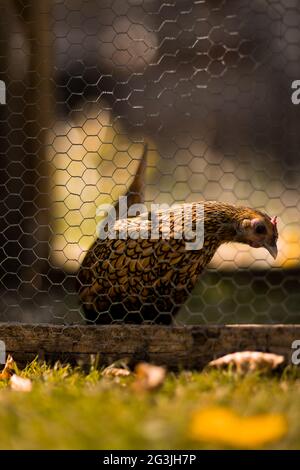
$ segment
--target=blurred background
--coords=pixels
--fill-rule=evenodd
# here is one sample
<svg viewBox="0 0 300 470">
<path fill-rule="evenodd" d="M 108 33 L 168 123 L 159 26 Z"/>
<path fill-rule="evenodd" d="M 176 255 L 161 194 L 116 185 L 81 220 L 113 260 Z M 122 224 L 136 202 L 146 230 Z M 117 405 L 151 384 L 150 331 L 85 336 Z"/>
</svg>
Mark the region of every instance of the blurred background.
<svg viewBox="0 0 300 470">
<path fill-rule="evenodd" d="M 276 262 L 264 251 L 237 245 L 222 246 L 177 319 L 182 323 L 300 323 L 300 317 L 300 158 L 300 106 L 291 104 L 292 82 L 300 78 L 300 0 L 170 0 L 166 2 L 153 0 L 0 0 L 0 78 L 6 85 L 6 104 L 0 107 L 0 321 L 45 322 L 84 322 L 77 300 L 75 279 L 79 264 L 95 237 L 97 206 L 104 202 L 112 202 L 127 191 L 136 170 L 145 140 L 149 143 L 149 165 L 146 183 L 146 201 L 171 203 L 206 199 L 251 205 L 279 218 L 279 255 Z"/>
</svg>

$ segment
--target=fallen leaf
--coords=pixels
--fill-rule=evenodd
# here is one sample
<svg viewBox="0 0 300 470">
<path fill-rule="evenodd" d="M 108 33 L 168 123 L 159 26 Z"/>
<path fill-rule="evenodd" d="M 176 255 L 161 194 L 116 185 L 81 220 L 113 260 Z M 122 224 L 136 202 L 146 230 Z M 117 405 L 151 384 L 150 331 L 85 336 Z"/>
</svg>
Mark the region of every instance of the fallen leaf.
<svg viewBox="0 0 300 470">
<path fill-rule="evenodd" d="M 17 366 L 12 356 L 8 354 L 5 365 L 1 373 L 0 374 L 0 380 L 6 380 L 10 379 L 13 374 L 17 371 Z"/>
<path fill-rule="evenodd" d="M 166 369 L 163 367 L 153 365 L 146 363 L 139 363 L 135 368 L 136 379 L 133 384 L 133 388 L 137 391 L 141 391 L 152 390 L 159 388 L 163 383 L 165 379 L 166 375 Z"/>
<path fill-rule="evenodd" d="M 213 407 L 197 411 L 193 414 L 190 430 L 190 435 L 194 440 L 221 444 L 235 448 L 260 448 L 267 444 L 278 440 L 286 434 L 288 429 L 287 422 L 284 416 L 280 414 L 262 414 L 254 416 L 242 417 L 231 410 L 224 407 Z"/>
<path fill-rule="evenodd" d="M 32 389 L 32 383 L 30 379 L 21 377 L 15 374 L 10 379 L 10 385 L 12 390 L 22 392 L 30 392 Z"/>
<path fill-rule="evenodd" d="M 102 376 L 109 377 L 125 377 L 131 375 L 130 371 L 128 369 L 124 368 L 110 367 L 106 367 L 102 372 Z"/>
<path fill-rule="evenodd" d="M 244 374 L 248 372 L 252 372 L 256 371 L 265 372 L 275 370 L 279 366 L 283 364 L 285 359 L 284 356 L 270 353 L 265 353 L 257 351 L 244 351 L 240 352 L 236 352 L 231 354 L 228 354 L 210 362 L 207 367 L 222 369 L 232 366 L 235 371 L 239 374 Z"/>
</svg>

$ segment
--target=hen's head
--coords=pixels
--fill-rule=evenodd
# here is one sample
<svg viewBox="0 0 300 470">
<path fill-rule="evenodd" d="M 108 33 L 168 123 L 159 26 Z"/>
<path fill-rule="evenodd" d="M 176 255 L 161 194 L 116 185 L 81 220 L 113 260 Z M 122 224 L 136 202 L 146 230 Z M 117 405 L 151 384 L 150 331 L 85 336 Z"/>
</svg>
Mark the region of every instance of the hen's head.
<svg viewBox="0 0 300 470">
<path fill-rule="evenodd" d="M 277 246 L 278 233 L 277 228 L 277 217 L 270 218 L 268 215 L 262 212 L 251 209 L 245 209 L 245 212 L 241 214 L 237 223 L 235 241 L 247 244 L 252 247 L 256 248 L 263 247 L 267 249 L 274 259 L 276 258 L 278 253 Z"/>
</svg>

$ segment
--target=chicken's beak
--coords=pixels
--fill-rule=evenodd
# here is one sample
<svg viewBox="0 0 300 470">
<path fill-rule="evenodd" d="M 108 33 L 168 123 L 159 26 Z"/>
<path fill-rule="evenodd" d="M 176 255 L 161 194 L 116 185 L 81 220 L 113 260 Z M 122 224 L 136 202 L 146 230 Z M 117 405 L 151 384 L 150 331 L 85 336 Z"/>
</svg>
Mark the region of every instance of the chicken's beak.
<svg viewBox="0 0 300 470">
<path fill-rule="evenodd" d="M 278 251 L 276 243 L 272 244 L 268 244 L 266 241 L 264 244 L 264 246 L 275 260 L 277 256 L 278 255 Z"/>
</svg>

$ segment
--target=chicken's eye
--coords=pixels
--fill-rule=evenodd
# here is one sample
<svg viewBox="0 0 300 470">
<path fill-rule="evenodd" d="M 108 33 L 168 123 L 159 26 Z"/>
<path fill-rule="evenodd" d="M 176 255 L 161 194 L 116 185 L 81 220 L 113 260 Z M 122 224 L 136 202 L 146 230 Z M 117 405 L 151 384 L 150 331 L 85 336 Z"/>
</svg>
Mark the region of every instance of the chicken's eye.
<svg viewBox="0 0 300 470">
<path fill-rule="evenodd" d="M 261 224 L 258 224 L 255 228 L 255 233 L 260 234 L 264 234 L 266 233 L 266 229 L 265 225 Z"/>
</svg>

